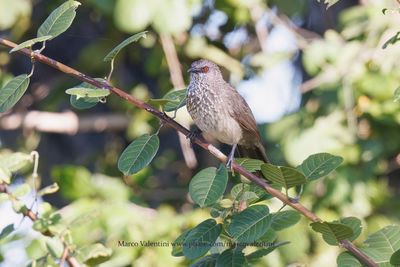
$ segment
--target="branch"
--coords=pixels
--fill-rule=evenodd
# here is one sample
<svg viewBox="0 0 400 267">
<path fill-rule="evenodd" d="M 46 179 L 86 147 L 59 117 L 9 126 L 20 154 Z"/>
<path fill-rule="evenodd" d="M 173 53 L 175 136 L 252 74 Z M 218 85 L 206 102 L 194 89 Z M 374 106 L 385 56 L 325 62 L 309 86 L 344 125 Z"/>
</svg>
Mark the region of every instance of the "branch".
<svg viewBox="0 0 400 267">
<path fill-rule="evenodd" d="M 62 261 L 66 260 L 68 263 L 70 267 L 79 267 L 81 266 L 77 260 L 73 257 L 69 255 L 69 250 L 66 246 L 65 248 L 61 260 Z M 37 216 L 31 209 L 27 208 L 23 210 L 22 214 L 27 217 L 31 219 L 33 222 L 37 220 L 38 218 Z M 4 193 L 8 194 L 9 193 L 8 188 L 6 184 L 0 184 L 0 193 Z M 1 37 L 0 39 L 1 41 Z"/>
<path fill-rule="evenodd" d="M 33 52 L 27 49 L 17 51 L 37 61 L 48 65 L 53 68 L 78 79 L 78 80 L 89 83 L 99 88 L 107 89 L 118 96 L 139 108 L 147 111 L 152 114 L 171 127 L 185 135 L 188 136 L 190 131 L 162 112 L 141 100 L 136 98 L 120 89 L 104 82 L 98 81 L 70 67 L 36 52 Z M 279 199 L 280 201 L 296 210 L 310 220 L 314 222 L 322 221 L 319 217 L 300 203 L 298 202 L 293 202 L 282 192 L 272 187 L 263 179 L 249 172 L 236 163 L 232 163 L 232 167 L 234 171 L 241 174 L 271 195 Z M 369 267 L 379 267 L 370 258 L 350 242 L 344 239 L 340 244 L 346 249 L 362 263 Z M 193 138 L 193 141 L 213 155 L 220 161 L 224 163 L 227 161 L 227 157 L 218 149 L 201 138 Z M 0 37 L 0 44 L 1 44 L 10 48 L 15 48 L 16 44 Z"/>
</svg>

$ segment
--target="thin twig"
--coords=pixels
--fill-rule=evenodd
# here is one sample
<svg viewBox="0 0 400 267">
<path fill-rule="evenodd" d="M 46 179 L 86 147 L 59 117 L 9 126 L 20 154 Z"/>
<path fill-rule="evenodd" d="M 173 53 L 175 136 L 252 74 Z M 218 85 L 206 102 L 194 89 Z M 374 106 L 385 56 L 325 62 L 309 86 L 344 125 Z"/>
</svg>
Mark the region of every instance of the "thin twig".
<svg viewBox="0 0 400 267">
<path fill-rule="evenodd" d="M 67 245 L 65 243 L 64 245 L 64 250 L 61 258 L 59 264 L 60 267 L 63 267 L 69 252 L 69 249 Z"/>
<path fill-rule="evenodd" d="M 260 23 L 260 19 L 262 18 L 264 10 L 259 6 L 261 5 L 255 5 L 250 8 L 250 14 L 252 19 L 255 26 L 256 35 L 262 52 L 266 52 L 266 46 L 265 46 L 267 38 L 269 34 L 267 24 L 265 23 Z"/>
<path fill-rule="evenodd" d="M 172 85 L 173 83 L 174 88 L 179 89 L 185 88 L 185 85 L 178 56 L 175 47 L 174 43 L 171 36 L 163 34 L 164 35 L 160 35 L 161 44 L 166 57 L 167 63 L 169 69 Z M 197 161 L 196 156 L 192 147 L 189 140 L 182 134 L 178 132 L 179 140 L 184 158 L 187 166 L 193 170 L 197 165 Z M 176 115 L 177 111 L 175 111 L 174 118 Z"/>
<path fill-rule="evenodd" d="M 38 217 L 32 210 L 28 208 L 24 208 L 22 212 L 22 214 L 26 217 L 30 218 L 33 222 L 39 219 L 38 218 Z M 73 257 L 68 254 L 68 250 L 66 255 L 65 258 L 68 263 L 70 267 L 79 267 L 81 266 L 77 260 Z M 9 193 L 8 188 L 6 184 L 0 184 L 0 193 Z M 0 41 L 1 43 L 1 39 L 0 37 Z M 65 249 L 64 250 L 65 252 Z"/>
<path fill-rule="evenodd" d="M 109 90 L 118 96 L 139 108 L 147 111 L 162 120 L 168 125 L 186 136 L 190 134 L 190 131 L 169 117 L 152 106 L 130 95 L 122 90 L 88 76 L 66 65 L 40 54 L 34 54 L 35 59 L 38 61 L 48 65 L 64 73 L 74 77 L 80 80 L 91 84 L 97 87 L 107 89 Z M 267 183 L 265 179 L 259 177 L 249 172 L 240 165 L 233 163 L 232 167 L 234 171 L 241 174 L 271 195 L 279 199 L 280 201 L 296 210 L 312 221 L 317 222 L 322 221 L 319 217 L 300 203 L 294 203 L 284 194 Z M 379 267 L 370 258 L 350 242 L 348 240 L 344 240 L 339 244 L 346 249 L 362 263 L 369 267 Z M 214 146 L 208 143 L 203 138 L 195 137 L 191 140 L 213 155 L 219 160 L 224 163 L 227 161 L 227 156 L 224 154 Z M 10 48 L 14 48 L 16 44 L 0 37 L 0 44 L 4 45 Z M 30 56 L 30 52 L 26 49 L 22 49 L 17 52 Z"/>
</svg>

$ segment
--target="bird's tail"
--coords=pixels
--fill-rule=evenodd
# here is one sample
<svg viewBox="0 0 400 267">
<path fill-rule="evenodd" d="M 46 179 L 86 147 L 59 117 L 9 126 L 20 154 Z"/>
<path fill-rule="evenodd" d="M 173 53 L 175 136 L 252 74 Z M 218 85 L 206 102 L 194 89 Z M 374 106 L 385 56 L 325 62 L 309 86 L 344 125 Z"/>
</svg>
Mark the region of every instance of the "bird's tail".
<svg viewBox="0 0 400 267">
<path fill-rule="evenodd" d="M 238 150 L 240 157 L 242 157 L 254 159 L 258 159 L 264 161 L 265 163 L 269 163 L 270 162 L 266 154 L 265 148 L 264 147 L 261 142 L 257 142 L 256 144 L 252 146 L 248 146 L 238 145 Z"/>
</svg>

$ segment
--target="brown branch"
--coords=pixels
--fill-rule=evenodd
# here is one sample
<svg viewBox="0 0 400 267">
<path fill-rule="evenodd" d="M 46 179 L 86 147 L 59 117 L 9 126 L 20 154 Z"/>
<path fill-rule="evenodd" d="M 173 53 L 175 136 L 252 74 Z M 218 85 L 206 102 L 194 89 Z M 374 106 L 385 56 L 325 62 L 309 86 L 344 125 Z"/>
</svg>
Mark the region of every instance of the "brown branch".
<svg viewBox="0 0 400 267">
<path fill-rule="evenodd" d="M 64 245 L 64 250 L 61 257 L 59 264 L 60 267 L 63 267 L 69 252 L 69 249 L 67 245 L 65 243 Z"/>
<path fill-rule="evenodd" d="M 303 95 L 304 94 L 314 89 L 319 86 L 324 82 L 322 77 L 320 76 L 316 76 L 304 82 L 303 83 L 300 87 L 300 91 Z"/>
<path fill-rule="evenodd" d="M 79 267 L 81 266 L 79 262 L 73 257 L 69 255 L 69 249 L 66 247 L 65 247 L 63 255 L 61 259 L 61 261 L 66 260 L 68 263 L 70 267 Z M 38 218 L 36 214 L 30 209 L 26 207 L 25 207 L 22 212 L 23 215 L 29 218 L 34 222 L 34 221 L 38 220 Z M 4 193 L 9 194 L 8 188 L 6 184 L 0 184 L 0 193 Z M 0 41 L 1 43 L 1 39 L 0 37 Z"/>
<path fill-rule="evenodd" d="M 249 9 L 251 17 L 255 26 L 256 35 L 262 52 L 266 52 L 266 48 L 265 45 L 267 38 L 269 34 L 267 26 L 267 24 L 262 23 L 258 23 L 259 21 L 262 17 L 264 11 L 262 7 L 258 4 L 256 4 Z"/>
<path fill-rule="evenodd" d="M 76 258 L 69 256 L 67 256 L 66 259 L 67 263 L 68 261 L 69 266 L 74 267 L 78 267 L 82 266 L 80 264 L 76 259 Z"/>
<path fill-rule="evenodd" d="M 45 56 L 31 51 L 27 49 L 22 49 L 19 52 L 29 57 L 33 57 L 36 61 L 46 64 L 64 73 L 74 77 L 82 81 L 89 83 L 99 88 L 107 89 L 139 108 L 147 111 L 157 117 L 167 125 L 187 136 L 190 132 L 190 131 L 165 114 L 143 101 L 132 96 L 120 89 L 112 86 L 104 82 L 98 81 L 72 68 Z M 285 204 L 291 207 L 309 219 L 314 222 L 322 221 L 319 217 L 300 203 L 298 202 L 293 202 L 284 194 L 280 191 L 272 187 L 263 179 L 249 172 L 239 165 L 233 162 L 232 167 L 234 171 L 241 174 L 271 195 L 277 198 Z M 362 263 L 369 267 L 376 267 L 379 266 L 375 263 L 365 254 L 350 242 L 346 240 L 343 240 L 340 245 L 345 248 Z M 223 153 L 214 146 L 208 143 L 203 138 L 193 138 L 193 141 L 213 155 L 224 164 L 228 158 Z M 0 38 L 0 44 L 4 45 L 10 48 L 14 48 L 16 44 L 10 41 Z"/>
</svg>

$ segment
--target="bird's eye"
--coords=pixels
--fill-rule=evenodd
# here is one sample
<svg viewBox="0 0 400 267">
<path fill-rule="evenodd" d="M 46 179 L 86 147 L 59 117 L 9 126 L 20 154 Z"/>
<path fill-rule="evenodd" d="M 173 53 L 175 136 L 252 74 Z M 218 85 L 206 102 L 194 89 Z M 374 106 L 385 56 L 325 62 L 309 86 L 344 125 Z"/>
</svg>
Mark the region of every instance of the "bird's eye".
<svg viewBox="0 0 400 267">
<path fill-rule="evenodd" d="M 209 67 L 207 66 L 205 66 L 201 68 L 201 72 L 206 73 L 209 71 Z"/>
</svg>

